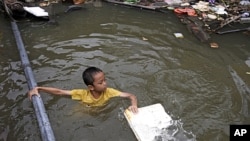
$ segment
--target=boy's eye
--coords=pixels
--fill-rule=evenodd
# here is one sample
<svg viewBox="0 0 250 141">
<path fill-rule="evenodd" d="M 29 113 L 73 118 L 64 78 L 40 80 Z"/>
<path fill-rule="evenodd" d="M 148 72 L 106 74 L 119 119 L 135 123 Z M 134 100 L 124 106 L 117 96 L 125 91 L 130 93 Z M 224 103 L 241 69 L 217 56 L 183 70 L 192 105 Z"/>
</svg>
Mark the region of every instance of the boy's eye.
<svg viewBox="0 0 250 141">
<path fill-rule="evenodd" d="M 106 79 L 103 80 L 98 83 L 98 84 L 102 84 L 106 82 Z"/>
<path fill-rule="evenodd" d="M 97 84 L 103 84 L 104 81 L 101 81 Z"/>
</svg>

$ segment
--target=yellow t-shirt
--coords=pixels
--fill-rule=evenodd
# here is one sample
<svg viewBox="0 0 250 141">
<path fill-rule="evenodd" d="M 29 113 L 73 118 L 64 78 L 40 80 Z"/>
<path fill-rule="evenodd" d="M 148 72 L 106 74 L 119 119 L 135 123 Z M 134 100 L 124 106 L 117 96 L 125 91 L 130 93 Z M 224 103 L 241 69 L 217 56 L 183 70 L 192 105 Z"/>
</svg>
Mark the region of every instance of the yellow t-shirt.
<svg viewBox="0 0 250 141">
<path fill-rule="evenodd" d="M 98 99 L 95 99 L 91 94 L 89 90 L 85 89 L 77 89 L 71 90 L 71 92 L 70 93 L 73 100 L 80 100 L 84 103 L 90 106 L 101 106 L 105 104 L 110 98 L 114 97 L 119 96 L 121 92 L 115 89 L 111 88 L 107 88 L 101 95 Z"/>
</svg>

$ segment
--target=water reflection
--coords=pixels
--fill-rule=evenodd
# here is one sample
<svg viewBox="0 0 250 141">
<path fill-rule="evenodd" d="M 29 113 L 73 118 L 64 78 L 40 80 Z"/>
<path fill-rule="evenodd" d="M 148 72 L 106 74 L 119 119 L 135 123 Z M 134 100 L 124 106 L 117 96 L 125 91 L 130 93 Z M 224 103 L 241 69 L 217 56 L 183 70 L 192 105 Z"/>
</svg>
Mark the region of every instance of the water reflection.
<svg viewBox="0 0 250 141">
<path fill-rule="evenodd" d="M 105 3 L 102 8 L 97 9 L 89 5 L 85 5 L 85 9 L 66 14 L 59 7 L 55 7 L 58 13 L 55 17 L 59 25 L 52 25 L 42 22 L 28 22 L 18 23 L 32 66 L 36 79 L 39 85 L 56 87 L 68 89 L 85 87 L 80 77 L 83 70 L 88 66 L 98 66 L 105 71 L 109 86 L 136 94 L 139 101 L 139 107 L 157 103 L 161 103 L 173 119 L 173 126 L 164 130 L 161 137 L 156 137 L 156 140 L 161 140 L 165 137 L 174 140 L 190 140 L 194 138 L 200 141 L 220 141 L 229 139 L 229 124 L 249 124 L 247 91 L 242 88 L 238 89 L 234 82 L 243 82 L 246 89 L 250 81 L 247 72 L 249 72 L 249 58 L 248 37 L 240 33 L 221 36 L 215 35 L 211 36 L 220 46 L 218 50 L 211 49 L 207 44 L 201 43 L 187 31 L 186 27 L 182 25 L 174 15 L 170 13 L 166 15 L 161 13 L 141 10 L 112 5 Z M 128 101 L 113 100 L 110 104 L 102 109 L 86 109 L 82 104 L 65 97 L 57 97 L 43 93 L 42 96 L 57 140 L 64 141 L 76 141 L 83 140 L 94 141 L 98 140 L 121 141 L 135 141 L 136 139 L 127 122 L 122 116 L 121 110 L 127 107 Z M 0 59 L 0 81 L 0 104 L 0 140 L 24 140 L 37 141 L 41 140 L 40 134 L 32 105 L 25 94 L 28 90 L 26 82 L 12 32 L 9 23 L 1 18 L 0 27 L 7 27 L 0 31 Z M 184 39 L 176 39 L 172 34 L 176 32 L 180 32 L 184 34 Z M 229 70 L 228 65 L 236 72 L 237 76 Z"/>
</svg>

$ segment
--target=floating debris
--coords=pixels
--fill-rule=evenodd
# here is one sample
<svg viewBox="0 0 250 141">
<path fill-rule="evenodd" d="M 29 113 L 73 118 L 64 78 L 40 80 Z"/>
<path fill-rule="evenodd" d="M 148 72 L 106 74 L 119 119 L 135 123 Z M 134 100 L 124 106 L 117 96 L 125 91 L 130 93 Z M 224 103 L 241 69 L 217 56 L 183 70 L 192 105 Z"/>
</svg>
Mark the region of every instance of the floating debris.
<svg viewBox="0 0 250 141">
<path fill-rule="evenodd" d="M 174 33 L 174 36 L 177 38 L 184 38 L 183 34 L 181 33 Z"/>
<path fill-rule="evenodd" d="M 72 6 L 68 6 L 68 7 L 65 11 L 65 13 L 73 11 L 82 9 L 83 7 L 79 5 L 70 5 Z"/>
<path fill-rule="evenodd" d="M 142 37 L 142 40 L 147 41 L 148 39 L 144 37 Z"/>
<path fill-rule="evenodd" d="M 210 42 L 210 47 L 213 48 L 218 48 L 219 46 L 217 43 L 213 42 L 211 44 Z"/>
<path fill-rule="evenodd" d="M 48 12 L 47 12 L 43 9 L 39 7 L 24 7 L 24 10 L 38 17 L 42 17 L 49 16 Z"/>
</svg>

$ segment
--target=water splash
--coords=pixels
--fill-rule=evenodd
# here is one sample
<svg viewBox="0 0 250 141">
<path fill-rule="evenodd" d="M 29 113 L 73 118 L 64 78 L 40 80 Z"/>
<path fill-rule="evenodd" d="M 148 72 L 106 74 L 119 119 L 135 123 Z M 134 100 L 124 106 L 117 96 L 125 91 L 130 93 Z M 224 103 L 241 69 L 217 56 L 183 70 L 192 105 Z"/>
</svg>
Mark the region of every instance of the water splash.
<svg viewBox="0 0 250 141">
<path fill-rule="evenodd" d="M 120 107 L 118 113 L 118 119 L 121 121 L 125 119 L 124 114 L 123 114 L 125 110 L 124 107 Z"/>
<path fill-rule="evenodd" d="M 187 131 L 183 129 L 183 123 L 179 120 L 172 120 L 171 125 L 159 131 L 159 136 L 155 136 L 155 137 L 154 141 L 196 141 L 196 136 L 191 132 L 187 132 Z"/>
</svg>

